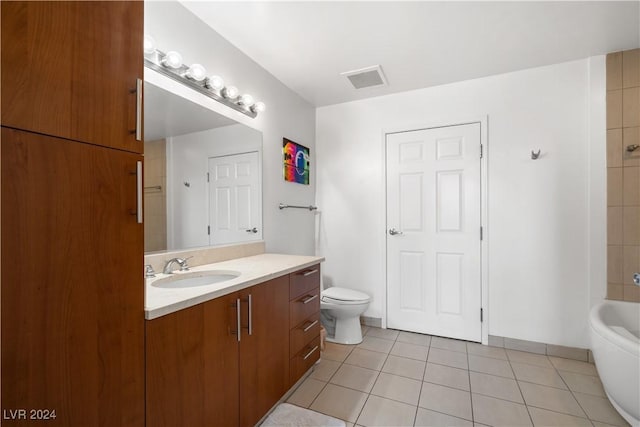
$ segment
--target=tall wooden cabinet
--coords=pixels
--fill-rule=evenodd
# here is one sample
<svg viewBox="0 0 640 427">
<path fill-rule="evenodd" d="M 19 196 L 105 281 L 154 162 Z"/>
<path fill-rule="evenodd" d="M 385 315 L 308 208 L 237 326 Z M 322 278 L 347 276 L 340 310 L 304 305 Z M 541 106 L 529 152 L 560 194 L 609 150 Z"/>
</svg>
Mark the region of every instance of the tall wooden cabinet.
<svg viewBox="0 0 640 427">
<path fill-rule="evenodd" d="M 5 425 L 41 425 L 46 414 L 50 426 L 144 426 L 144 321 L 143 226 L 137 221 L 138 197 L 137 163 L 142 161 L 143 144 L 130 133 L 136 125 L 136 78 L 142 77 L 142 50 L 143 2 L 1 2 L 2 128 L 0 146 L 1 259 L 0 274 L 1 324 L 1 407 Z"/>
<path fill-rule="evenodd" d="M 113 1 L 32 1 L 20 2 L 6 1 L 2 3 L 1 32 L 2 71 L 1 76 L 2 95 L 1 110 L 2 125 L 65 138 L 142 153 L 142 142 L 136 140 L 137 79 L 142 78 L 143 2 Z"/>
</svg>

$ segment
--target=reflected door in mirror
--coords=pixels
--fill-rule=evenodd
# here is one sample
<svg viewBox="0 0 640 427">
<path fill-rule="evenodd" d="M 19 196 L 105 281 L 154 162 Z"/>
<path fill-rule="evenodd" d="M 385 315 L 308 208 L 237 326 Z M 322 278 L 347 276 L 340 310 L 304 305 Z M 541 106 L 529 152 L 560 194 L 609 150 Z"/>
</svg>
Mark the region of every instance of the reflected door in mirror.
<svg viewBox="0 0 640 427">
<path fill-rule="evenodd" d="M 210 231 L 210 245 L 216 245 L 230 243 L 258 240 L 262 238 L 261 193 L 260 188 L 261 184 L 258 152 L 247 153 L 209 158 L 209 195 L 210 207 L 209 211 Z"/>
</svg>

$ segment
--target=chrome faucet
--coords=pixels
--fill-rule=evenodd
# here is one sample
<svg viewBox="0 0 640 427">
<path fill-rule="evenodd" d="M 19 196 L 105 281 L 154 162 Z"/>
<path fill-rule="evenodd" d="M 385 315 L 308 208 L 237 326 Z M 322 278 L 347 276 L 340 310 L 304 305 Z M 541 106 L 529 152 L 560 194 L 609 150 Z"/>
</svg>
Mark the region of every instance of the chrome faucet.
<svg viewBox="0 0 640 427">
<path fill-rule="evenodd" d="M 145 266 L 145 278 L 152 278 L 156 277 L 155 274 L 155 272 L 152 266 L 153 265 L 148 264 L 146 265 Z"/>
<path fill-rule="evenodd" d="M 172 274 L 172 267 L 173 263 L 177 263 L 180 268 L 180 271 L 188 271 L 189 269 L 189 265 L 188 267 L 187 260 L 192 257 L 190 257 L 185 259 L 181 258 L 173 258 L 167 261 L 163 270 L 164 275 L 165 274 Z"/>
</svg>

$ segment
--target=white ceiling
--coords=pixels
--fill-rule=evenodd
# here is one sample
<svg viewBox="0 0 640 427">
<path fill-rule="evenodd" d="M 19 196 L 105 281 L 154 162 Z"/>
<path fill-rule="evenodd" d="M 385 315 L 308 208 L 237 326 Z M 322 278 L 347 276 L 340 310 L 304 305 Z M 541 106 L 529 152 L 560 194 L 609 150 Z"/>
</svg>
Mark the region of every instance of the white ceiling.
<svg viewBox="0 0 640 427">
<path fill-rule="evenodd" d="M 572 60 L 640 46 L 640 2 L 589 1 L 553 2 L 431 2 L 424 1 L 395 2 L 232 2 L 184 1 L 184 5 L 224 37 L 290 88 L 314 105 L 320 106 L 454 82 Z M 341 73 L 380 63 L 389 82 L 389 86 L 355 90 Z"/>
</svg>

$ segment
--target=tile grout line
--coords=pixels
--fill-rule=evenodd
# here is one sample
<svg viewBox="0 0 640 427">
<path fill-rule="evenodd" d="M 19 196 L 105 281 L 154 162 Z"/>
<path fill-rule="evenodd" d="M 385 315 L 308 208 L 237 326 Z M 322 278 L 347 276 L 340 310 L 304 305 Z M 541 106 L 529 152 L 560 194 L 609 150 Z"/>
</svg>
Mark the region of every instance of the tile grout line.
<svg viewBox="0 0 640 427">
<path fill-rule="evenodd" d="M 505 348 L 505 353 L 507 357 L 507 362 L 512 372 L 514 377 L 514 381 L 515 381 L 519 391 L 520 391 L 521 396 L 530 421 L 532 426 L 535 426 L 535 424 L 528 405 L 520 386 L 520 384 L 514 370 L 512 365 L 511 364 L 511 360 L 508 353 Z"/>
<path fill-rule="evenodd" d="M 388 359 L 389 354 L 388 352 L 386 357 L 384 361 L 378 372 L 378 374 L 372 385 L 371 390 L 367 393 L 367 397 L 354 422 L 354 426 L 357 424 L 359 419 L 362 414 L 367 403 L 372 394 L 370 393 L 372 392 L 379 377 L 383 367 L 386 362 L 387 358 Z M 369 328 L 365 334 L 366 337 L 371 329 L 370 330 Z M 364 336 L 363 339 L 364 341 Z M 394 342 L 395 344 L 395 339 Z"/>
<path fill-rule="evenodd" d="M 550 359 L 550 362 L 552 365 L 556 373 L 560 378 L 567 388 L 567 389 L 585 415 L 587 420 L 593 425 L 594 425 L 594 421 L 595 420 L 591 419 L 587 412 L 580 403 L 578 399 L 576 397 L 574 393 L 574 392 L 569 385 L 562 376 L 553 362 Z"/>
<path fill-rule="evenodd" d="M 426 374 L 426 370 L 428 362 L 428 358 L 430 353 L 431 347 L 431 345 L 433 337 L 432 336 L 429 340 L 429 345 L 427 348 L 427 352 L 424 369 L 423 368 L 422 378 L 420 382 L 420 391 L 418 395 L 418 401 L 416 405 L 416 408 L 414 416 L 414 421 L 413 426 L 415 427 L 417 422 L 417 414 L 420 407 L 420 402 L 424 385 L 425 381 L 424 382 L 424 378 Z"/>
<path fill-rule="evenodd" d="M 430 345 L 433 337 L 425 334 L 420 334 L 430 337 L 428 346 L 419 346 L 427 348 L 427 354 L 425 362 L 424 360 L 425 365 L 420 382 L 420 391 L 418 395 L 418 401 L 415 406 L 415 410 L 413 420 L 413 427 L 417 421 L 417 413 L 419 408 L 420 408 L 419 404 L 423 386 L 424 382 L 424 377 L 426 370 L 427 361 L 431 346 Z M 388 353 L 382 366 L 379 373 L 383 373 L 382 369 L 383 369 L 390 356 L 392 355 L 391 352 L 396 343 L 400 342 L 405 344 L 418 345 L 411 343 L 406 343 L 402 341 L 398 341 L 399 336 L 401 331 L 397 331 L 400 332 L 395 336 L 397 337 L 393 340 L 394 344 Z M 411 405 L 406 402 L 394 399 L 387 397 L 379 396 L 372 394 L 373 386 L 369 396 L 373 395 L 374 396 L 389 400 L 407 405 Z M 390 375 L 394 375 L 402 378 L 406 378 L 411 380 L 418 381 L 414 378 L 404 376 L 385 372 L 386 374 Z M 393 355 L 393 356 L 414 361 L 418 361 L 423 362 L 420 360 L 402 356 L 398 355 Z M 379 339 L 384 339 L 383 337 Z"/>
<path fill-rule="evenodd" d="M 358 422 L 358 421 L 362 415 L 363 410 L 364 412 L 364 407 L 367 406 L 367 402 L 368 402 L 374 387 L 375 387 L 377 382 L 378 382 L 378 378 L 380 378 L 380 372 L 382 372 L 382 367 L 380 367 L 380 369 L 377 374 L 375 379 L 371 385 L 371 390 L 367 393 L 367 397 L 362 405 L 362 408 L 360 408 L 360 412 L 358 412 L 358 415 L 353 423 L 354 427 Z M 369 328 L 364 336 L 368 336 L 371 329 Z M 385 363 L 389 357 L 389 353 L 387 353 L 387 355 L 384 359 Z M 384 362 L 383 361 L 382 366 L 384 366 Z M 362 337 L 362 338 L 364 342 L 364 337 Z M 391 349 L 388 350 L 391 351 Z M 361 349 L 364 350 L 366 349 Z"/>
<path fill-rule="evenodd" d="M 465 345 L 467 352 L 467 367 L 468 365 L 467 374 L 469 382 L 469 391 L 471 410 L 471 416 L 472 420 L 471 420 L 475 425 L 475 416 L 473 406 L 473 395 L 470 375 L 471 373 L 469 355 L 468 351 L 468 347 L 469 346 Z"/>
<path fill-rule="evenodd" d="M 330 382 L 331 380 L 336 374 L 344 363 L 349 354 L 350 355 L 353 350 L 353 348 L 352 348 L 347 355 L 342 362 L 338 362 L 341 364 L 338 367 L 325 383 L 325 384 L 320 391 L 314 398 L 307 408 L 308 410 L 312 406 L 324 390 L 329 384 L 335 385 L 337 385 Z M 337 362 L 337 361 L 330 359 L 325 359 L 327 360 L 331 360 L 335 362 Z M 326 414 L 325 415 L 331 416 L 333 415 Z M 299 388 L 302 384 L 298 387 Z M 314 369 L 315 371 L 315 366 Z"/>
<path fill-rule="evenodd" d="M 326 382 L 323 387 L 322 387 L 318 393 L 312 400 L 307 408 L 308 410 L 314 404 L 317 399 L 327 386 L 329 383 L 330 382 Z M 299 385 L 302 386 L 302 385 L 303 384 Z M 300 388 L 299 386 L 298 388 Z M 296 390 L 297 392 L 297 389 Z"/>
<path fill-rule="evenodd" d="M 572 374 L 580 375 L 597 378 L 600 382 L 600 377 L 596 370 L 596 375 L 585 374 L 583 373 L 571 371 L 561 370 L 549 359 L 552 366 L 554 370 L 566 386 L 571 395 L 574 399 L 587 418 L 580 417 L 572 414 L 568 414 L 556 411 L 554 411 L 544 408 L 539 408 L 542 409 L 547 410 L 561 414 L 574 416 L 578 418 L 587 419 L 593 426 L 595 421 L 596 422 L 607 424 L 607 422 L 597 420 L 590 417 L 587 412 L 582 405 L 575 395 L 575 393 L 579 393 L 578 391 L 574 391 L 560 374 L 560 371 L 565 372 Z M 607 400 L 608 402 L 608 397 L 605 397 L 597 395 L 593 395 L 589 393 L 580 393 Z M 561 358 L 561 359 L 574 360 L 576 359 Z M 589 363 L 582 361 L 578 361 L 576 362 Z"/>
<path fill-rule="evenodd" d="M 314 398 L 307 408 L 308 409 L 309 409 L 321 394 L 330 382 L 330 381 L 333 377 L 338 371 L 342 365 L 343 363 L 341 362 L 337 369 L 334 372 L 328 379 L 325 383 L 325 384 L 320 391 Z M 325 360 L 330 360 L 334 361 L 331 359 L 327 359 Z M 302 385 L 303 384 L 301 384 L 298 388 Z M 315 368 L 314 366 L 314 370 L 315 372 Z M 324 414 L 327 415 L 329 414 Z"/>
</svg>

